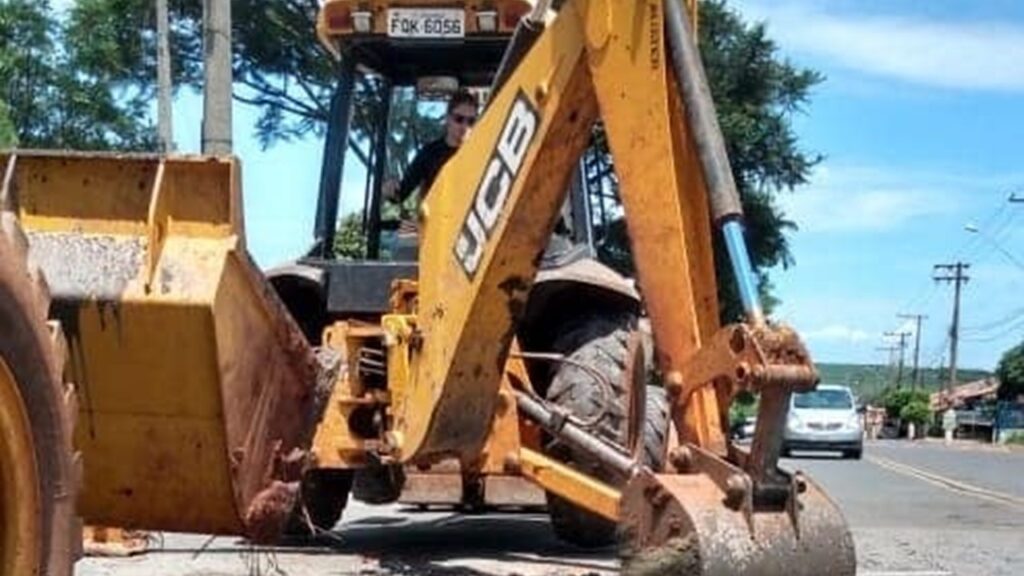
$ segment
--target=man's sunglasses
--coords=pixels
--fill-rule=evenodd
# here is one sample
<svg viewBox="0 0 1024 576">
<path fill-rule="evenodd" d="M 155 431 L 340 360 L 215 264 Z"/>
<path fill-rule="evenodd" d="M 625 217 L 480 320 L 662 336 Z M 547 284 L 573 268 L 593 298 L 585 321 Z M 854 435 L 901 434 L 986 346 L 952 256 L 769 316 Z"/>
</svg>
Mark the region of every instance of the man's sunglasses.
<svg viewBox="0 0 1024 576">
<path fill-rule="evenodd" d="M 461 125 L 472 126 L 474 125 L 477 119 L 475 116 L 470 116 L 454 113 L 451 115 L 454 122 Z"/>
</svg>

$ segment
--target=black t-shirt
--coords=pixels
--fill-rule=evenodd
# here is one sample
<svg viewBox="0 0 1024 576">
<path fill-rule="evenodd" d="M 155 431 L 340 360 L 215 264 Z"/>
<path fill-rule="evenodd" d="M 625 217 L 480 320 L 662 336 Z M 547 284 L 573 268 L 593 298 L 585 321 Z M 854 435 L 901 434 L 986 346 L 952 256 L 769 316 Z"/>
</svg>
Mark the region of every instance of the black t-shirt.
<svg viewBox="0 0 1024 576">
<path fill-rule="evenodd" d="M 429 143 L 419 150 L 407 170 L 401 181 L 397 195 L 400 202 L 404 202 L 413 191 L 420 187 L 422 196 L 426 195 L 440 170 L 456 151 L 458 149 L 450 146 L 443 137 Z"/>
</svg>

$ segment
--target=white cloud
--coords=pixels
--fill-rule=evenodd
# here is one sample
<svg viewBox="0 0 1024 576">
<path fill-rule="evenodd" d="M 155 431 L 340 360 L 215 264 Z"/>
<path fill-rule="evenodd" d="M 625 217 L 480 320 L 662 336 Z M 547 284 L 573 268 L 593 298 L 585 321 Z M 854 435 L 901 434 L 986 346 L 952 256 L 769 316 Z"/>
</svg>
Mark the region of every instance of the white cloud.
<svg viewBox="0 0 1024 576">
<path fill-rule="evenodd" d="M 907 16 L 847 14 L 828 13 L 819 3 L 784 1 L 747 0 L 738 4 L 746 17 L 767 21 L 772 35 L 786 51 L 822 58 L 840 67 L 874 75 L 930 86 L 963 89 L 1024 92 L 1024 28 L 996 21 L 970 21 L 942 22 Z"/>
<path fill-rule="evenodd" d="M 808 341 L 835 341 L 851 343 L 861 343 L 870 339 L 871 335 L 866 331 L 848 326 L 844 324 L 833 324 L 821 328 L 802 332 L 802 336 Z"/>
<path fill-rule="evenodd" d="M 913 219 L 956 212 L 962 205 L 961 191 L 965 187 L 975 188 L 991 186 L 986 182 L 975 182 L 962 188 L 965 178 L 952 178 L 910 171 L 891 171 L 838 165 L 818 167 L 811 176 L 809 185 L 794 194 L 780 195 L 780 204 L 788 218 L 796 222 L 803 232 L 822 232 L 877 231 L 894 229 Z"/>
</svg>

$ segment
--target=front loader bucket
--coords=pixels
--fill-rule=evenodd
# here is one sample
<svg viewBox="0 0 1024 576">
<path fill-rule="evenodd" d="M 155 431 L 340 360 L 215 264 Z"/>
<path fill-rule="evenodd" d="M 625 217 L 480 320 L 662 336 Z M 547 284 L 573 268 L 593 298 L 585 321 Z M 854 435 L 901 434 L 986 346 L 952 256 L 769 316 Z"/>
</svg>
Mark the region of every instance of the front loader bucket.
<svg viewBox="0 0 1024 576">
<path fill-rule="evenodd" d="M 314 390 L 319 368 L 310 348 L 245 251 L 238 162 L 230 158 L 126 156 L 18 151 L 0 157 L 4 170 L 3 199 L 19 216 L 28 235 L 31 259 L 43 270 L 52 293 L 51 316 L 61 321 L 69 346 L 68 377 L 77 385 L 80 411 L 75 439 L 84 461 L 84 482 L 78 510 L 87 523 L 156 530 L 241 534 L 262 541 L 273 537 L 290 511 L 304 455 L 315 423 L 318 402 Z"/>
<path fill-rule="evenodd" d="M 833 501 L 812 481 L 799 475 L 793 478 L 799 485 L 795 500 L 770 509 L 756 508 L 743 482 L 734 482 L 725 490 L 708 474 L 660 474 L 642 473 L 630 481 L 622 496 L 621 509 L 623 528 L 629 548 L 624 559 L 623 574 L 627 576 L 777 576 L 854 576 L 856 565 L 853 540 L 843 516 Z"/>
</svg>

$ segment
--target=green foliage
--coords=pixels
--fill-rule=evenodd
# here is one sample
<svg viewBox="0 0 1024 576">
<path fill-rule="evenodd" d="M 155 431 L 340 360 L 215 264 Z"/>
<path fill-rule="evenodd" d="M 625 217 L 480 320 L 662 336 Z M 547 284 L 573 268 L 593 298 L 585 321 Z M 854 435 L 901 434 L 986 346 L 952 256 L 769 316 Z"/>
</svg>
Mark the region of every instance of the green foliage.
<svg viewBox="0 0 1024 576">
<path fill-rule="evenodd" d="M 1005 443 L 1012 445 L 1019 445 L 1024 446 L 1024 432 L 1016 432 L 1011 434 L 1006 438 Z"/>
<path fill-rule="evenodd" d="M 818 73 L 797 67 L 780 59 L 762 24 L 748 24 L 722 0 L 705 0 L 701 7 L 701 48 L 747 218 L 747 230 L 753 263 L 759 271 L 759 285 L 767 309 L 774 304 L 767 269 L 792 263 L 785 234 L 795 228 L 777 207 L 776 194 L 804 183 L 818 156 L 801 151 L 791 125 L 792 115 L 799 113 L 812 87 L 822 79 Z M 314 32 L 319 0 L 233 0 L 233 31 L 235 98 L 261 109 L 254 129 L 263 147 L 309 134 L 321 135 L 327 123 L 330 98 L 341 65 L 318 43 Z M 121 87 L 133 112 L 135 99 L 153 95 L 155 22 L 152 3 L 146 0 L 81 0 L 72 11 L 68 34 L 83 73 L 105 84 Z M 389 176 L 400 175 L 411 153 L 435 134 L 430 112 L 416 102 L 410 90 L 397 94 L 392 104 L 392 126 L 388 138 Z M 202 53 L 200 0 L 171 1 L 173 69 L 177 83 L 198 86 Z M 384 93 L 383 86 L 371 77 L 357 84 L 353 122 L 353 141 L 363 161 L 369 156 L 374 122 Z M 623 223 L 611 223 L 601 256 L 623 272 L 632 272 L 632 261 Z M 722 246 L 716 245 L 722 316 L 728 321 L 740 316 L 740 305 Z"/>
<path fill-rule="evenodd" d="M 1019 396 L 1024 394 L 1024 342 L 1005 352 L 998 365 L 996 372 L 1000 382 L 998 397 L 1003 400 L 1014 400 Z"/>
<path fill-rule="evenodd" d="M 61 26 L 48 3 L 34 0 L 9 0 L 0 3 L 0 100 L 6 103 L 19 145 L 29 147 L 88 149 L 146 149 L 154 147 L 155 139 L 147 120 L 148 99 L 125 90 L 125 86 L 111 82 L 111 76 L 103 68 L 104 61 L 89 55 L 90 47 L 96 39 L 88 28 L 75 30 L 73 26 Z"/>
<path fill-rule="evenodd" d="M 821 82 L 823 77 L 814 71 L 797 67 L 779 57 L 776 44 L 768 36 L 763 23 L 749 24 L 722 0 L 708 0 L 700 4 L 700 47 L 735 178 L 743 203 L 749 247 L 754 266 L 759 270 L 761 294 L 770 294 L 771 287 L 766 270 L 779 265 L 786 267 L 793 263 L 786 235 L 797 227 L 786 219 L 776 201 L 777 194 L 805 183 L 813 167 L 821 157 L 801 150 L 791 123 L 792 116 L 801 112 L 813 86 Z M 723 321 L 741 318 L 742 310 L 723 246 L 717 245 L 716 260 Z M 774 302 L 765 301 L 767 311 Z"/>
<path fill-rule="evenodd" d="M 365 258 L 366 252 L 366 239 L 362 227 L 362 215 L 358 213 L 351 213 L 342 217 L 334 242 L 334 253 L 336 258 L 349 260 Z"/>
<path fill-rule="evenodd" d="M 906 388 L 890 388 L 885 391 L 881 398 L 881 404 L 886 410 L 888 418 L 905 418 L 904 411 L 911 410 L 907 413 L 916 415 L 919 410 L 917 406 L 910 408 L 907 406 L 919 405 L 923 405 L 926 413 L 928 412 L 929 400 L 929 396 L 927 392 L 920 390 L 913 390 Z"/>
<path fill-rule="evenodd" d="M 737 394 L 729 411 L 729 419 L 730 425 L 736 425 L 745 422 L 746 418 L 756 416 L 758 405 L 758 397 L 747 391 L 742 391 Z"/>
<path fill-rule="evenodd" d="M 13 147 L 17 145 L 17 137 L 15 128 L 10 118 L 8 106 L 0 99 L 0 149 L 9 148 Z"/>
<path fill-rule="evenodd" d="M 931 418 L 931 413 L 928 402 L 916 399 L 907 403 L 900 408 L 899 414 L 899 418 L 904 421 L 920 425 L 927 423 Z"/>
<path fill-rule="evenodd" d="M 786 234 L 796 229 L 795 224 L 785 218 L 775 199 L 780 191 L 789 191 L 806 182 L 811 170 L 821 157 L 801 150 L 791 123 L 794 115 L 801 112 L 812 88 L 824 79 L 818 72 L 797 67 L 779 57 L 776 44 L 768 38 L 764 24 L 749 24 L 723 0 L 704 0 L 700 6 L 700 48 L 745 214 L 747 239 L 753 264 L 758 271 L 759 288 L 765 310 L 769 312 L 779 302 L 773 295 L 767 270 L 779 265 L 786 267 L 793 263 Z M 715 248 L 721 318 L 725 323 L 742 318 L 742 308 L 724 246 L 716 235 Z M 606 239 L 600 251 L 601 260 L 623 273 L 632 274 L 633 266 L 624 223 L 618 219 L 599 232 Z M 604 134 L 598 134 L 597 144 L 602 145 Z"/>
</svg>

